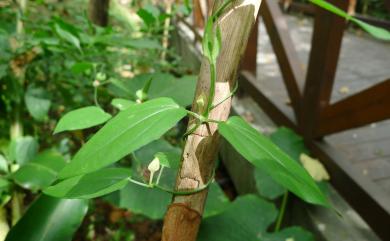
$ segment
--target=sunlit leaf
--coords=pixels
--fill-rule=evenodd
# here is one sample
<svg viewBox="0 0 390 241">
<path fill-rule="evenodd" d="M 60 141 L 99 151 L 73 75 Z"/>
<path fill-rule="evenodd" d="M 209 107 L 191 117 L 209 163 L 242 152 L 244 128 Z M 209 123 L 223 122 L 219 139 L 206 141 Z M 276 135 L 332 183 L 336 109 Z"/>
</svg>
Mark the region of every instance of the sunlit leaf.
<svg viewBox="0 0 390 241">
<path fill-rule="evenodd" d="M 109 120 L 112 116 L 104 111 L 100 108 L 95 106 L 88 106 L 90 107 L 85 107 L 71 111 L 65 114 L 59 121 L 54 131 L 54 134 L 64 131 L 69 131 L 89 128 L 98 125 L 102 124 Z"/>
<path fill-rule="evenodd" d="M 323 0 L 311 0 L 309 1 L 337 15 L 353 22 L 362 28 L 370 34 L 376 38 L 387 41 L 390 41 L 390 33 L 388 30 L 371 25 L 360 20 L 352 16 L 347 14 L 346 12 L 335 6 Z"/>
<path fill-rule="evenodd" d="M 76 154 L 71 162 L 61 171 L 59 175 L 62 179 L 95 171 L 117 161 L 141 147 L 157 139 L 163 134 L 171 128 L 182 118 L 186 115 L 186 110 L 182 108 L 169 98 L 159 98 L 136 105 L 121 112 L 113 118 L 88 141 Z"/>
</svg>

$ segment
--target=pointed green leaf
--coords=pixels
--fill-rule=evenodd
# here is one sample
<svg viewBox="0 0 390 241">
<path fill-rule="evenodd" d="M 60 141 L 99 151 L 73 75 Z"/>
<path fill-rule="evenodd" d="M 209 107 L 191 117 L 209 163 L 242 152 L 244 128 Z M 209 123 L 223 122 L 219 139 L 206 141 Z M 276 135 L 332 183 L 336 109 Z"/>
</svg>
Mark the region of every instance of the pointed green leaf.
<svg viewBox="0 0 390 241">
<path fill-rule="evenodd" d="M 74 35 L 70 32 L 63 28 L 58 24 L 55 24 L 54 27 L 55 31 L 58 35 L 60 38 L 69 43 L 73 45 L 79 50 L 81 51 L 80 41 L 78 37 Z"/>
<path fill-rule="evenodd" d="M 74 234 L 80 225 L 88 209 L 88 202 L 85 200 L 80 200 L 58 199 L 46 196 L 47 195 L 41 195 L 30 207 L 20 220 L 10 231 L 6 238 L 6 241 L 71 241 Z"/>
<path fill-rule="evenodd" d="M 34 191 L 47 187 L 55 181 L 57 177 L 59 171 L 64 167 L 66 163 L 64 158 L 58 153 L 50 150 L 51 151 L 46 151 L 39 154 L 29 162 L 24 165 L 14 173 L 12 174 L 12 178 L 16 183 L 24 188 Z"/>
<path fill-rule="evenodd" d="M 181 119 L 186 115 L 186 110 L 177 105 L 172 99 L 166 98 L 160 98 L 151 100 L 120 112 L 118 115 L 113 118 L 88 141 L 76 154 L 73 159 L 59 174 L 60 178 L 65 178 L 92 172 L 115 162 L 143 146 L 158 138 L 171 128 Z"/>
<path fill-rule="evenodd" d="M 48 195 L 60 198 L 83 199 L 89 199 L 105 195 L 107 194 L 123 188 L 127 183 L 131 173 L 130 169 L 122 168 L 106 168 L 87 174 L 69 178 L 53 186 L 49 187 L 44 190 L 44 193 Z"/>
<path fill-rule="evenodd" d="M 387 41 L 390 41 L 390 32 L 387 30 L 383 28 L 377 27 L 364 22 L 350 15 L 341 9 L 323 0 L 310 0 L 310 2 L 331 12 L 337 15 L 353 22 L 358 25 L 363 29 L 376 38 Z"/>
<path fill-rule="evenodd" d="M 265 171 L 276 181 L 283 186 L 304 200 L 310 203 L 317 204 L 325 206 L 329 206 L 328 201 L 308 173 L 295 161 L 274 144 L 266 137 L 261 134 L 247 123 L 241 117 L 232 117 L 226 122 L 220 123 L 218 127 L 220 134 L 244 157 L 255 166 Z"/>
<path fill-rule="evenodd" d="M 54 131 L 54 134 L 64 131 L 69 131 L 89 128 L 97 125 L 102 124 L 109 120 L 112 116 L 101 109 L 95 106 L 88 106 L 90 107 L 85 107 L 71 111 L 65 114 L 59 121 Z"/>
</svg>

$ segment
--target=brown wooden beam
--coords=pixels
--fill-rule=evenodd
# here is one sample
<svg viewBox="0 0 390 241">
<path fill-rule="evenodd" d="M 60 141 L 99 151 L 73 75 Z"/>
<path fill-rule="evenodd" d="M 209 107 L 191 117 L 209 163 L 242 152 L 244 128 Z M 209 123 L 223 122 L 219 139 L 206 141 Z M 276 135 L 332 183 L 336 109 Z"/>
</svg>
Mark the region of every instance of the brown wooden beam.
<svg viewBox="0 0 390 241">
<path fill-rule="evenodd" d="M 264 0 L 261 6 L 260 12 L 270 38 L 276 56 L 278 61 L 283 78 L 285 84 L 297 119 L 299 116 L 300 109 L 301 91 L 304 80 L 304 72 L 302 68 L 302 65 L 299 59 L 288 31 L 288 26 L 276 0 Z"/>
<path fill-rule="evenodd" d="M 346 20 L 324 9 L 317 6 L 312 41 L 312 46 L 310 54 L 303 99 L 302 104 L 300 123 L 301 128 L 306 139 L 311 139 L 318 125 L 319 119 L 319 115 L 322 109 L 328 105 L 333 86 L 344 30 L 346 25 Z M 348 6 L 348 1 L 330 0 L 329 2 L 344 10 L 346 10 Z"/>
<path fill-rule="evenodd" d="M 352 128 L 354 128 L 378 121 L 384 120 L 390 118 L 390 78 L 380 83 L 331 105 L 326 107 L 320 114 L 320 122 L 318 127 L 316 130 L 316 136 L 322 136 L 341 131 Z"/>
</svg>

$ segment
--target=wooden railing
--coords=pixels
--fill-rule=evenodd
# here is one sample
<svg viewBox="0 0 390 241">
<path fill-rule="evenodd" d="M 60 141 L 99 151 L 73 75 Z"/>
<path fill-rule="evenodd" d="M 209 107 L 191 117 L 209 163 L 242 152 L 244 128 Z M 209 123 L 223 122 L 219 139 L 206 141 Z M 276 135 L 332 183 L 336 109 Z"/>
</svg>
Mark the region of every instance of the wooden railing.
<svg viewBox="0 0 390 241">
<path fill-rule="evenodd" d="M 288 126 L 303 135 L 306 142 L 313 153 L 325 161 L 325 165 L 333 174 L 332 183 L 347 200 L 360 214 L 378 235 L 385 240 L 390 237 L 390 233 L 386 224 L 390 223 L 390 205 L 381 191 L 365 181 L 361 176 L 350 170 L 344 160 L 336 160 L 338 155 L 333 155 L 332 151 L 319 140 L 326 135 L 358 127 L 390 118 L 390 78 L 358 93 L 332 104 L 330 102 L 344 31 L 347 25 L 345 20 L 323 9 L 312 6 L 306 6 L 314 15 L 314 24 L 310 55 L 306 71 L 302 69 L 302 65 L 289 34 L 288 26 L 277 0 L 263 0 L 260 11 L 260 20 L 264 23 L 279 65 L 284 83 L 291 102 L 293 115 L 281 109 L 275 104 L 275 100 L 269 99 L 257 86 L 256 70 L 258 27 L 254 28 L 243 60 L 240 84 L 243 89 L 263 108 L 276 124 Z M 203 28 L 208 3 L 204 2 L 202 11 L 200 0 L 194 0 L 195 8 L 195 27 Z M 345 0 L 327 0 L 343 10 L 348 10 L 349 2 Z"/>
</svg>

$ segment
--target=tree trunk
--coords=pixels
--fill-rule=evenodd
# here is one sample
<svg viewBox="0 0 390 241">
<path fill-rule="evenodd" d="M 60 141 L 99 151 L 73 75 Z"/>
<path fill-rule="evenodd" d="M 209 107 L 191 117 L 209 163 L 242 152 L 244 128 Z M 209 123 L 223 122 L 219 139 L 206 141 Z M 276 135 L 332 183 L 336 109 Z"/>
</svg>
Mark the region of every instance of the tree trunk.
<svg viewBox="0 0 390 241">
<path fill-rule="evenodd" d="M 89 16 L 91 22 L 99 26 L 103 26 L 103 27 L 108 25 L 108 12 L 109 0 L 89 0 L 89 10 L 88 8 Z"/>
<path fill-rule="evenodd" d="M 236 74 L 240 59 L 244 52 L 248 38 L 255 21 L 259 8 L 261 0 L 240 0 L 233 1 L 220 17 L 217 24 L 220 26 L 222 35 L 222 46 L 216 63 L 217 75 L 215 90 L 214 104 L 219 102 L 228 96 L 235 85 L 236 79 Z M 217 124 L 213 123 L 200 126 L 195 132 L 188 136 L 186 142 L 176 182 L 176 190 L 189 190 L 201 187 L 208 182 L 212 175 L 219 144 L 219 135 L 217 132 Z M 207 189 L 203 191 L 186 196 L 175 195 L 171 204 L 168 208 L 164 221 L 162 241 L 195 241 L 201 220 L 207 195 Z M 200 106 L 195 102 L 201 98 L 207 98 L 209 92 L 210 82 L 210 74 L 208 61 L 205 57 L 202 62 L 194 101 L 192 107 L 192 111 L 198 113 L 203 113 L 206 106 Z M 211 119 L 224 121 L 228 118 L 231 106 L 231 97 L 210 112 L 209 118 Z M 194 118 L 190 120 L 189 126 L 195 122 Z"/>
</svg>

